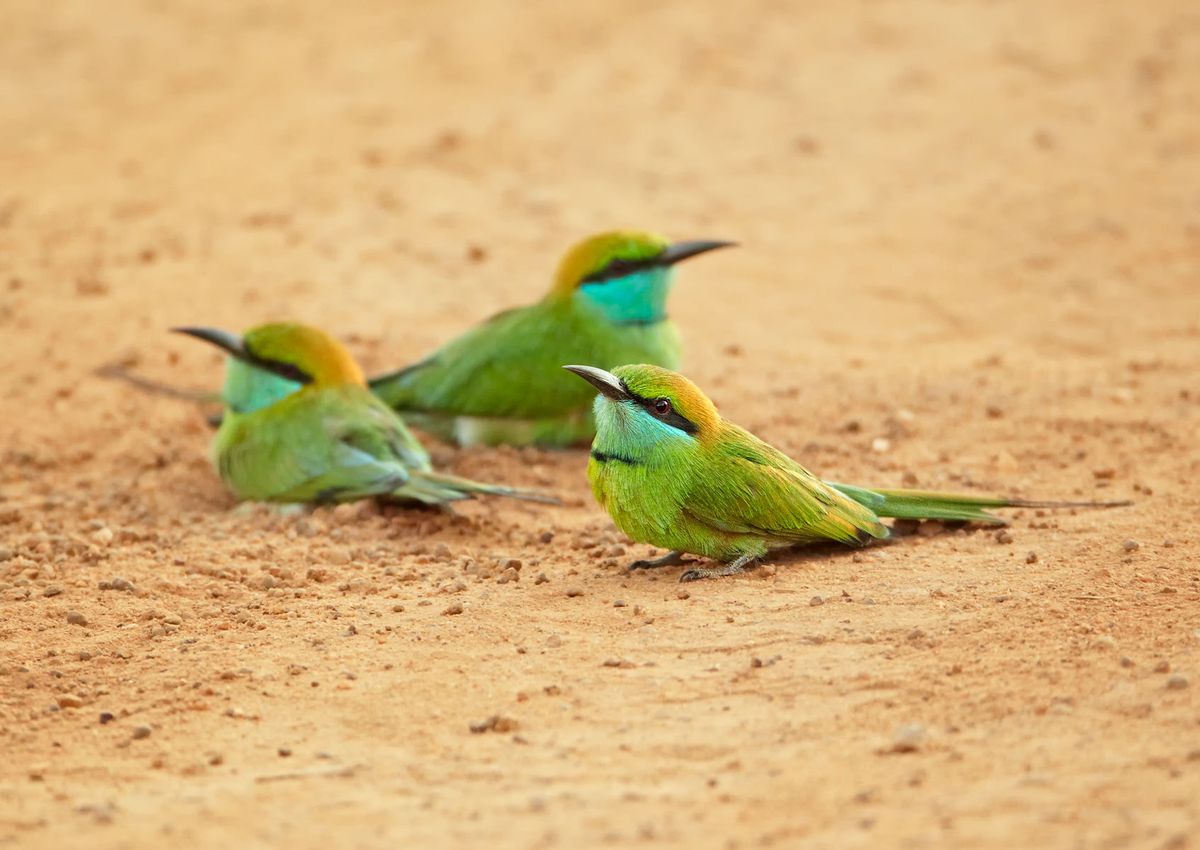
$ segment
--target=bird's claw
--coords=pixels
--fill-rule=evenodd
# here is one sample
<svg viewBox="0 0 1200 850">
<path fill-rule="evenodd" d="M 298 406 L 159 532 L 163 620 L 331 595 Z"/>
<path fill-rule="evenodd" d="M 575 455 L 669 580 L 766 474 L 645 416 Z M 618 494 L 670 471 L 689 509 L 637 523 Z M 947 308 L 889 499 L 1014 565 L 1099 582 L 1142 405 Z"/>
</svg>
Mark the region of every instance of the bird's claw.
<svg viewBox="0 0 1200 850">
<path fill-rule="evenodd" d="M 628 568 L 630 571 L 642 569 L 653 569 L 667 566 L 678 565 L 686 562 L 680 551 L 670 551 L 665 555 L 656 559 L 643 559 L 635 561 L 629 564 Z"/>
<path fill-rule="evenodd" d="M 708 578 L 717 578 L 744 573 L 746 565 L 753 563 L 758 557 L 745 555 L 732 562 L 716 569 L 690 569 L 681 574 L 679 583 L 691 582 Z"/>
</svg>

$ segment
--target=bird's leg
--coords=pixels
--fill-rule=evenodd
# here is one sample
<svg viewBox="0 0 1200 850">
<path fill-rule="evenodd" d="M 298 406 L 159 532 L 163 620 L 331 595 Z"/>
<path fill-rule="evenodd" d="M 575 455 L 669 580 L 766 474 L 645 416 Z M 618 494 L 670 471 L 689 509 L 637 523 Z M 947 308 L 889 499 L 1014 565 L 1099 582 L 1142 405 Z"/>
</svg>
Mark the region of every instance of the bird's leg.
<svg viewBox="0 0 1200 850">
<path fill-rule="evenodd" d="M 660 558 L 639 560 L 632 562 L 628 567 L 629 570 L 643 569 L 650 569 L 681 564 L 686 563 L 682 551 L 672 550 Z"/>
<path fill-rule="evenodd" d="M 755 561 L 760 556 L 752 554 L 746 554 L 739 557 L 734 561 L 716 569 L 691 569 L 684 572 L 680 577 L 679 582 L 690 582 L 702 579 L 723 577 L 743 573 L 747 565 Z"/>
</svg>

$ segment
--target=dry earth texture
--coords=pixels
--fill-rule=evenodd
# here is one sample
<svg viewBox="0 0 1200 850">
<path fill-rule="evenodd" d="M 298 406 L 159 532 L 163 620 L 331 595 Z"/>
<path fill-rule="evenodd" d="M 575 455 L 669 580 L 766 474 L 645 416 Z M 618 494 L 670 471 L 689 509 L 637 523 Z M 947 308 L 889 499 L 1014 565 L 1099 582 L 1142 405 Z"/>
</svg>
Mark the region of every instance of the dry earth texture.
<svg viewBox="0 0 1200 850">
<path fill-rule="evenodd" d="M 1193 0 L 944 2 L 191 3 L 6 0 L 0 43 L 0 748 L 0 847 L 234 847 L 1195 847 L 1200 811 L 1200 494 L 1200 15 Z M 370 371 L 404 364 L 493 311 L 539 297 L 562 250 L 577 236 L 616 225 L 743 243 L 682 269 L 671 307 L 688 341 L 687 370 L 737 420 L 831 478 L 1057 498 L 1134 498 L 1134 507 L 1104 511 L 1017 512 L 1009 531 L 926 528 L 885 548 L 786 554 L 744 577 L 688 586 L 622 568 L 652 550 L 623 540 L 589 498 L 583 452 L 434 449 L 437 462 L 458 473 L 561 493 L 562 507 L 480 500 L 451 515 L 361 505 L 292 516 L 234 505 L 206 461 L 209 432 L 198 407 L 95 376 L 111 361 L 186 387 L 217 385 L 218 355 L 164 329 L 185 322 L 237 328 L 284 317 L 316 322 L 344 338 Z"/>
</svg>

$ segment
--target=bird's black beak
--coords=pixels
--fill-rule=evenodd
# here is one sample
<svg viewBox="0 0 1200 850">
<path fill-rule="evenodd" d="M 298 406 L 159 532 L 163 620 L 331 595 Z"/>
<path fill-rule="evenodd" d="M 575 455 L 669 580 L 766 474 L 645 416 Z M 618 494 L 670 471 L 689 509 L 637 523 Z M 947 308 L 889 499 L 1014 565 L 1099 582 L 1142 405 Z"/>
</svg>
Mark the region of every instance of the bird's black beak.
<svg viewBox="0 0 1200 850">
<path fill-rule="evenodd" d="M 656 263 L 664 265 L 672 265 L 698 255 L 722 248 L 736 246 L 737 243 L 730 241 L 708 240 L 696 240 L 679 242 L 669 245 L 664 252 L 656 258 Z"/>
<path fill-rule="evenodd" d="M 595 387 L 599 393 L 608 398 L 618 401 L 630 400 L 631 395 L 618 377 L 604 370 L 594 367 L 578 365 L 565 365 L 563 368 L 577 375 Z"/>
<path fill-rule="evenodd" d="M 198 327 L 175 327 L 171 331 L 195 337 L 212 344 L 238 359 L 246 363 L 297 383 L 307 384 L 313 380 L 312 376 L 293 364 L 258 356 L 246 348 L 243 337 L 218 329 Z"/>
<path fill-rule="evenodd" d="M 170 331 L 191 336 L 205 341 L 222 349 L 231 355 L 243 360 L 251 359 L 245 348 L 242 338 L 238 335 L 218 329 L 199 327 L 175 327 Z"/>
</svg>

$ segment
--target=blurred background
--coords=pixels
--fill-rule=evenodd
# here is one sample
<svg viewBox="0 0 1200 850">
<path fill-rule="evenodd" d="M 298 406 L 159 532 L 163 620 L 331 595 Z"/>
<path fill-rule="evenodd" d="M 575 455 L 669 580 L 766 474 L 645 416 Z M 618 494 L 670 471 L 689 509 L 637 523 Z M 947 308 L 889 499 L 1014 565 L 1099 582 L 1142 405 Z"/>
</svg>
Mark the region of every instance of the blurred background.
<svg viewBox="0 0 1200 850">
<path fill-rule="evenodd" d="M 745 248 L 684 270 L 673 313 L 694 334 L 691 363 L 715 371 L 713 353 L 730 341 L 802 368 L 808 356 L 902 357 L 917 344 L 943 362 L 1017 349 L 1042 360 L 1096 352 L 1116 340 L 1136 350 L 1163 316 L 1187 323 L 1177 305 L 1198 303 L 1200 20 L 1191 2 L 827 2 L 446 2 L 116 2 L 100 13 L 93 2 L 8 0 L 0 43 L 0 257 L 2 320 L 10 330 L 32 329 L 47 314 L 33 352 L 54 358 L 60 330 L 90 348 L 161 348 L 164 325 L 199 321 L 236 326 L 292 315 L 385 347 L 358 350 L 373 366 L 406 362 L 468 322 L 541 294 L 563 248 L 584 233 L 617 226 L 655 229 L 675 238 L 732 237 Z"/>
</svg>

